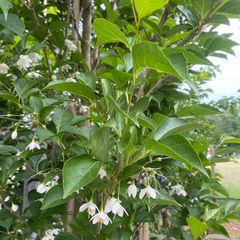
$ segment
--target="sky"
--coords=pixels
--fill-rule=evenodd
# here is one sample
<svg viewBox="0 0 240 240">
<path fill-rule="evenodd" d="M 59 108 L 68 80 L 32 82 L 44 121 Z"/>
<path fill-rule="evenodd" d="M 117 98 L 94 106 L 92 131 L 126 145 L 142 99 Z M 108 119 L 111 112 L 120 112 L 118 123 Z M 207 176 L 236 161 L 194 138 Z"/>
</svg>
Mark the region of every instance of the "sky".
<svg viewBox="0 0 240 240">
<path fill-rule="evenodd" d="M 217 100 L 225 96 L 229 97 L 231 96 L 240 97 L 240 92 L 236 92 L 240 89 L 240 46 L 234 47 L 235 55 L 236 56 L 228 55 L 228 60 L 216 58 L 211 57 L 210 59 L 214 65 L 219 65 L 220 72 L 217 73 L 215 78 L 208 82 L 204 87 L 207 88 L 211 88 L 213 91 L 213 93 L 209 94 L 209 100 Z M 226 25 L 221 25 L 216 29 L 220 34 L 227 33 L 233 33 L 232 39 L 240 44 L 240 21 L 236 19 L 230 19 L 230 26 Z"/>
</svg>

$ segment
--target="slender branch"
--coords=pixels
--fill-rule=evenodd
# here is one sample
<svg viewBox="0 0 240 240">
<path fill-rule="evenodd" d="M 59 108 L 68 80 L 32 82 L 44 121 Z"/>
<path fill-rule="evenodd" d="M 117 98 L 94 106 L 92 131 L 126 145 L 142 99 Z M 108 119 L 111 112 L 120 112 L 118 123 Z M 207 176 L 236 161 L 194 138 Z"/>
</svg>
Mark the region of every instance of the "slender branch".
<svg viewBox="0 0 240 240">
<path fill-rule="evenodd" d="M 47 67 L 49 78 L 50 80 L 52 76 L 51 69 L 48 57 L 46 48 L 43 48 L 43 50 L 44 54 Z"/>
<path fill-rule="evenodd" d="M 77 41 L 80 40 L 81 40 L 81 36 L 79 32 L 79 25 L 81 13 L 80 10 L 80 0 L 74 0 L 73 3 L 73 7 L 71 13 L 71 17 L 73 25 L 72 33 L 73 37 L 73 39 Z"/>
<path fill-rule="evenodd" d="M 178 45 L 179 46 L 183 46 L 187 43 L 193 39 L 194 39 L 195 35 L 196 37 L 198 33 L 201 32 L 201 31 L 203 27 L 208 21 L 212 16 L 214 14 L 215 10 L 219 5 L 221 2 L 221 0 L 215 0 L 215 3 L 213 7 L 208 13 L 204 20 L 199 22 L 198 26 L 195 27 L 190 34 L 183 39 Z"/>
<path fill-rule="evenodd" d="M 159 30 L 161 31 L 163 28 L 168 18 L 170 11 L 172 7 L 172 4 L 169 2 L 166 6 L 163 13 L 162 17 L 159 24 Z M 155 41 L 157 40 L 158 34 L 157 32 L 156 32 L 153 37 L 152 40 Z"/>
<path fill-rule="evenodd" d="M 82 3 L 83 12 L 82 13 L 83 22 L 82 41 L 82 50 L 84 58 L 89 70 L 91 70 L 91 45 L 90 40 L 91 42 L 92 24 L 92 0 L 83 0 Z"/>
</svg>

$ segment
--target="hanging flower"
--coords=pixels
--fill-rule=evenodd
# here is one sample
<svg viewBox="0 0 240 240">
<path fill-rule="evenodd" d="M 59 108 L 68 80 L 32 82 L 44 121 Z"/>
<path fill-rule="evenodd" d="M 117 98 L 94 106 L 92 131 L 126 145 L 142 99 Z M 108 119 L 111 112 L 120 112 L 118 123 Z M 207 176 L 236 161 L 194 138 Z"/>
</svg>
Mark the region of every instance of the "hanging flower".
<svg viewBox="0 0 240 240">
<path fill-rule="evenodd" d="M 80 113 L 87 113 L 89 111 L 89 107 L 87 106 L 82 105 L 80 109 Z"/>
<path fill-rule="evenodd" d="M 16 129 L 12 132 L 11 137 L 13 140 L 17 138 L 17 129 Z"/>
<path fill-rule="evenodd" d="M 137 193 L 138 190 L 135 184 L 133 183 L 130 185 L 129 186 L 127 190 L 127 193 L 130 198 L 132 196 L 135 200 Z"/>
<path fill-rule="evenodd" d="M 107 214 L 102 211 L 100 211 L 100 212 L 96 214 L 92 217 L 90 221 L 92 221 L 93 224 L 99 223 L 101 224 L 108 225 L 110 221 L 111 222 L 112 222 L 110 218 L 109 218 Z"/>
<path fill-rule="evenodd" d="M 102 178 L 107 177 L 107 174 L 103 166 L 99 169 L 98 175 L 99 174 L 100 179 L 104 179 Z"/>
<path fill-rule="evenodd" d="M 37 190 L 37 192 L 41 194 L 46 192 L 48 191 L 54 186 L 58 184 L 59 177 L 57 176 L 55 176 L 52 180 L 47 182 L 46 184 L 42 184 L 42 183 L 38 185 Z"/>
<path fill-rule="evenodd" d="M 92 216 L 95 214 L 96 210 L 98 210 L 98 207 L 90 200 L 89 202 L 85 203 L 84 204 L 80 206 L 79 211 L 82 212 L 86 210 L 87 209 L 88 214 Z"/>
<path fill-rule="evenodd" d="M 36 72 L 32 71 L 34 72 L 30 72 L 26 75 L 30 78 L 36 79 L 41 77 L 42 75 L 40 73 Z"/>
<path fill-rule="evenodd" d="M 8 65 L 4 63 L 3 63 L 1 64 L 0 65 L 0 74 L 7 74 L 9 69 Z"/>
<path fill-rule="evenodd" d="M 114 215 L 118 215 L 119 217 L 123 217 L 124 212 L 128 215 L 127 211 L 125 209 L 121 204 L 121 201 L 117 200 L 113 205 L 112 208 L 112 212 Z"/>
<path fill-rule="evenodd" d="M 32 61 L 32 62 L 36 63 L 41 60 L 41 56 L 37 53 L 33 52 L 28 55 L 29 57 Z"/>
<path fill-rule="evenodd" d="M 57 235 L 58 235 L 61 230 L 57 228 L 55 229 L 50 229 L 45 232 L 45 236 L 40 240 L 54 240 Z"/>
<path fill-rule="evenodd" d="M 149 185 L 145 188 L 143 189 L 141 189 L 139 196 L 140 200 L 141 199 L 146 195 L 147 198 L 151 198 L 155 199 L 156 197 L 156 190 Z"/>
<path fill-rule="evenodd" d="M 28 145 L 26 148 L 26 150 L 30 150 L 30 151 L 35 149 L 39 149 L 40 151 L 41 148 L 38 142 L 35 142 L 33 139 L 32 142 L 29 144 Z"/>
<path fill-rule="evenodd" d="M 66 39 L 65 42 L 65 44 L 69 50 L 73 52 L 77 51 L 78 48 L 77 47 L 71 40 Z"/>
<path fill-rule="evenodd" d="M 172 195 L 177 194 L 175 195 L 186 197 L 187 195 L 186 191 L 185 191 L 183 186 L 179 184 L 176 185 L 171 187 L 170 195 Z"/>
<path fill-rule="evenodd" d="M 32 61 L 29 57 L 28 55 L 20 55 L 20 57 L 16 64 L 17 64 L 17 67 L 21 70 L 27 70 L 30 66 L 32 62 Z"/>
<path fill-rule="evenodd" d="M 14 212 L 18 211 L 19 207 L 18 205 L 12 203 L 11 210 L 13 212 Z"/>
<path fill-rule="evenodd" d="M 107 200 L 104 210 L 105 213 L 108 213 L 112 211 L 113 206 L 117 201 L 117 199 L 113 197 L 112 198 Z"/>
</svg>

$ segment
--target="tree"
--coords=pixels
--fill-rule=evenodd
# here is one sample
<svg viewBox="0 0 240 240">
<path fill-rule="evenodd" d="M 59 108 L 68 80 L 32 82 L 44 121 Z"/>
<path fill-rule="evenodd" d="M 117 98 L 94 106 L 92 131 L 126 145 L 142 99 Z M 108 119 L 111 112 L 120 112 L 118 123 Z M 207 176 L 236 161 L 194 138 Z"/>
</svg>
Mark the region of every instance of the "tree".
<svg viewBox="0 0 240 240">
<path fill-rule="evenodd" d="M 239 218 L 239 214 L 235 210 L 237 203 L 216 201 L 213 192 L 219 192 L 227 196 L 226 190 L 221 186 L 217 177 L 211 175 L 209 167 L 215 163 L 205 157 L 208 145 L 204 139 L 202 116 L 218 114 L 218 109 L 198 103 L 196 90 L 200 88 L 199 78 L 200 72 L 193 69 L 193 65 L 213 66 L 207 56 L 225 57 L 226 53 L 233 54 L 232 47 L 238 44 L 230 40 L 230 34 L 218 35 L 214 29 L 221 24 L 228 24 L 228 17 L 239 17 L 240 3 L 236 0 L 183 1 L 173 0 L 126 0 L 112 1 L 70 0 L 66 1 L 2 0 L 0 6 L 3 12 L 0 16 L 1 32 L 0 72 L 1 88 L 1 120 L 0 203 L 0 239 L 84 239 L 133 239 L 138 238 L 174 239 L 198 239 L 213 231 L 229 236 L 222 224 L 232 217 Z M 191 89 L 191 97 L 181 90 L 182 84 L 188 84 Z M 210 71 L 205 70 L 206 75 L 212 75 Z M 221 143 L 231 142 L 230 138 Z"/>
</svg>

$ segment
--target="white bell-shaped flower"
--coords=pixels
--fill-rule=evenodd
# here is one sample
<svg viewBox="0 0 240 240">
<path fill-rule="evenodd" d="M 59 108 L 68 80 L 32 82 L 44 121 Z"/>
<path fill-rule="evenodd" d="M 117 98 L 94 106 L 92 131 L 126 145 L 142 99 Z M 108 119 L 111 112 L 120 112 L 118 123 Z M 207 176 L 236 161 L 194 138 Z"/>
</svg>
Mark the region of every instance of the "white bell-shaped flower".
<svg viewBox="0 0 240 240">
<path fill-rule="evenodd" d="M 127 193 L 130 198 L 132 196 L 135 200 L 137 193 L 138 190 L 135 184 L 133 183 L 130 185 L 129 186 L 127 190 Z"/>
<path fill-rule="evenodd" d="M 143 189 L 141 189 L 139 196 L 140 200 L 141 199 L 146 195 L 147 198 L 151 198 L 155 199 L 156 197 L 156 190 L 149 185 L 145 188 Z"/>
<path fill-rule="evenodd" d="M 110 218 L 109 218 L 107 214 L 102 211 L 100 211 L 100 212 L 96 214 L 92 217 L 90 221 L 92 221 L 93 224 L 99 223 L 102 224 L 107 225 L 111 222 L 112 222 Z"/>
<path fill-rule="evenodd" d="M 78 48 L 77 47 L 71 40 L 66 39 L 65 42 L 65 44 L 69 50 L 73 52 L 77 51 Z"/>
<path fill-rule="evenodd" d="M 13 203 L 12 202 L 11 211 L 14 212 L 18 211 L 19 207 L 19 206 Z"/>
<path fill-rule="evenodd" d="M 103 165 L 99 170 L 98 174 L 99 174 L 100 179 L 104 179 L 102 178 L 107 177 L 107 174 L 104 168 L 103 169 Z"/>
<path fill-rule="evenodd" d="M 108 199 L 105 205 L 104 212 L 107 213 L 111 212 L 112 210 L 113 205 L 117 202 L 117 199 L 113 197 L 110 199 Z"/>
<path fill-rule="evenodd" d="M 86 210 L 87 210 L 88 214 L 92 216 L 95 214 L 96 210 L 98 210 L 98 207 L 90 200 L 89 202 L 85 203 L 84 204 L 80 206 L 79 211 L 82 212 Z"/>
<path fill-rule="evenodd" d="M 112 212 L 114 215 L 118 215 L 119 217 L 123 217 L 123 216 L 125 212 L 127 216 L 128 214 L 124 207 L 122 206 L 120 201 L 118 200 L 117 199 L 116 203 L 113 204 L 112 208 Z"/>
<path fill-rule="evenodd" d="M 12 132 L 11 137 L 14 141 L 17 137 L 17 129 L 16 129 Z"/>
<path fill-rule="evenodd" d="M 32 142 L 29 144 L 28 145 L 26 148 L 26 150 L 30 150 L 30 151 L 35 149 L 39 149 L 40 151 L 41 148 L 38 142 L 35 142 L 33 139 Z"/>
<path fill-rule="evenodd" d="M 27 55 L 20 55 L 20 56 L 16 64 L 19 69 L 22 70 L 26 70 L 30 67 L 32 62 L 31 58 Z"/>
<path fill-rule="evenodd" d="M 170 195 L 172 195 L 177 194 L 175 195 L 186 197 L 187 195 L 187 193 L 182 185 L 178 184 L 176 185 L 171 187 Z"/>
<path fill-rule="evenodd" d="M 4 63 L 3 63 L 1 64 L 0 65 L 0 74 L 7 74 L 9 69 L 8 65 Z"/>
</svg>

